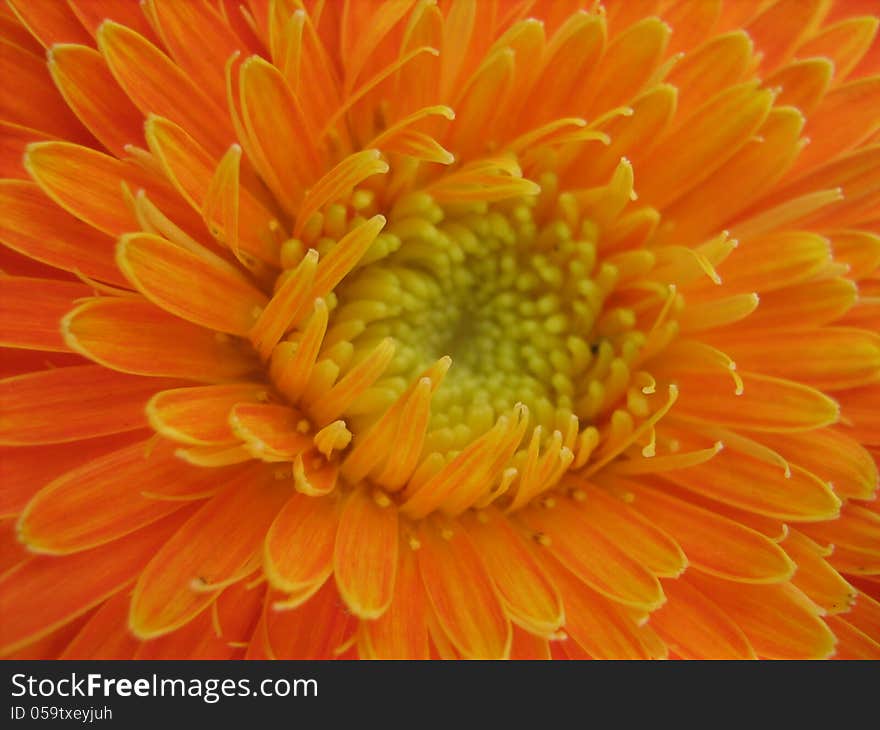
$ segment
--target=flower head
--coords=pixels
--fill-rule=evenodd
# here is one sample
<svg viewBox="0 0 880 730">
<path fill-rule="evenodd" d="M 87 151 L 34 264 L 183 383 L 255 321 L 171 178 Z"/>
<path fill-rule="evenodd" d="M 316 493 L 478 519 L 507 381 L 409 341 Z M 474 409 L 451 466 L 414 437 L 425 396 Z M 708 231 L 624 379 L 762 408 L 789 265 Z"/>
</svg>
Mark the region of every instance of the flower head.
<svg viewBox="0 0 880 730">
<path fill-rule="evenodd" d="M 0 13 L 3 73 L 0 219 L 4 292 L 0 325 L 5 380 L 0 381 L 4 558 L 0 643 L 9 657 L 749 658 L 876 657 L 880 654 L 880 512 L 875 501 L 880 447 L 880 86 L 876 4 L 825 0 L 600 2 L 485 0 L 255 0 L 104 2 L 10 0 Z"/>
</svg>

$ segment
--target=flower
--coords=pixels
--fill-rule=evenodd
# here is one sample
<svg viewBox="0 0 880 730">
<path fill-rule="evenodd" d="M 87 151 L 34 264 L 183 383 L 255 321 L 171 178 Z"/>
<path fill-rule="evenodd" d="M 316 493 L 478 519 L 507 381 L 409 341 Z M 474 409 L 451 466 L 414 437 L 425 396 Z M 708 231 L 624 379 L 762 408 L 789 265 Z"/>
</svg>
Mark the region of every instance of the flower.
<svg viewBox="0 0 880 730">
<path fill-rule="evenodd" d="M 876 3 L 822 0 L 609 2 L 226 0 L 208 3 L 10 0 L 2 12 L 2 315 L 3 563 L 1 644 L 6 656 L 95 658 L 431 658 L 860 658 L 880 656 L 880 510 L 875 500 L 880 436 L 880 85 Z"/>
</svg>

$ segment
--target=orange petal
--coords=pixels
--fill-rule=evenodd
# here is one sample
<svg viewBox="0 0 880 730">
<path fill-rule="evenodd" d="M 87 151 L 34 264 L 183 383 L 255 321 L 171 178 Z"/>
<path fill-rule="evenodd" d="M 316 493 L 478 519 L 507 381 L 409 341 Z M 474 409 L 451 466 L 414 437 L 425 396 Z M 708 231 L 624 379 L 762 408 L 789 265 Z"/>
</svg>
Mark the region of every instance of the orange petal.
<svg viewBox="0 0 880 730">
<path fill-rule="evenodd" d="M 880 337 L 875 333 L 854 328 L 824 327 L 808 334 L 795 330 L 775 330 L 770 337 L 762 333 L 722 334 L 715 342 L 745 370 L 759 370 L 764 374 L 794 380 L 827 392 L 876 383 L 880 372 Z"/>
<path fill-rule="evenodd" d="M 880 187 L 880 144 L 870 144 L 848 153 L 808 173 L 790 185 L 780 186 L 779 191 L 763 201 L 762 206 L 766 208 L 817 192 L 839 190 L 837 202 L 831 202 L 816 209 L 803 211 L 796 218 L 801 226 L 820 227 L 851 227 L 865 220 L 870 220 L 876 216 L 878 191 Z"/>
<path fill-rule="evenodd" d="M 353 617 L 346 611 L 333 581 L 328 582 L 305 604 L 293 610 L 267 610 L 264 619 L 265 640 L 268 658 L 291 659 L 335 659 L 354 625 Z"/>
<path fill-rule="evenodd" d="M 266 535 L 264 549 L 264 569 L 271 586 L 289 593 L 317 584 L 321 585 L 330 575 L 333 569 L 333 554 L 339 516 L 339 501 L 335 495 L 321 498 L 294 494 L 279 512 Z"/>
<path fill-rule="evenodd" d="M 520 404 L 514 408 L 514 413 L 500 416 L 491 430 L 470 444 L 427 479 L 421 480 L 410 480 L 404 492 L 405 500 L 402 511 L 411 518 L 422 518 L 442 505 L 449 514 L 460 514 L 486 494 L 487 490 L 499 479 L 522 438 L 526 428 L 528 417 L 526 408 Z"/>
<path fill-rule="evenodd" d="M 803 58 L 814 56 L 824 56 L 833 62 L 835 79 L 839 81 L 846 78 L 869 50 L 877 33 L 878 19 L 870 15 L 848 18 L 827 26 L 804 43 L 798 49 L 798 55 Z"/>
<path fill-rule="evenodd" d="M 136 31 L 109 20 L 102 23 L 97 32 L 98 47 L 119 84 L 145 116 L 151 113 L 166 117 L 190 132 L 201 144 L 219 157 L 235 139 L 228 116 L 200 87 L 154 45 Z"/>
<path fill-rule="evenodd" d="M 21 23 L 14 13 L 7 7 L 5 5 L 0 15 L 0 34 L 2 37 L 35 55 L 39 55 L 43 49 L 37 40 Z"/>
<path fill-rule="evenodd" d="M 285 406 L 270 404 L 252 404 L 242 403 L 235 406 L 230 413 L 229 422 L 235 434 L 242 439 L 255 458 L 260 458 L 266 461 L 291 461 L 294 457 L 310 448 L 312 444 L 311 439 L 298 429 L 303 420 L 294 410 Z"/>
<path fill-rule="evenodd" d="M 835 547 L 828 561 L 836 570 L 851 577 L 858 576 L 863 576 L 867 578 L 873 578 L 880 574 L 880 553 L 875 550 L 863 550 L 840 545 Z"/>
<path fill-rule="evenodd" d="M 263 360 L 268 359 L 283 336 L 296 325 L 307 310 L 306 305 L 313 302 L 311 294 L 318 257 L 318 251 L 310 249 L 294 270 L 288 270 L 290 274 L 276 291 L 249 332 L 249 337 Z M 303 347 L 304 332 L 296 348 L 297 351 Z"/>
<path fill-rule="evenodd" d="M 213 468 L 241 463 L 252 460 L 252 456 L 243 445 L 215 445 L 177 449 L 177 455 L 186 462 L 197 466 Z"/>
<path fill-rule="evenodd" d="M 650 624 L 668 644 L 670 649 L 683 658 L 700 660 L 715 659 L 733 660 L 756 659 L 755 654 L 742 630 L 708 597 L 684 580 L 664 581 L 664 589 L 668 602 L 650 616 Z"/>
<path fill-rule="evenodd" d="M 711 176 L 694 189 L 684 195 L 664 210 L 664 217 L 672 221 L 667 238 L 678 244 L 696 244 L 722 227 L 734 216 L 749 205 L 782 176 L 801 149 L 800 139 L 805 117 L 797 110 L 787 107 L 777 107 L 772 109 L 758 131 L 758 138 L 753 138 Z"/>
<path fill-rule="evenodd" d="M 849 502 L 841 510 L 840 516 L 837 520 L 801 526 L 802 531 L 815 540 L 823 544 L 849 548 L 875 554 L 880 558 L 880 515 L 853 502 Z"/>
<path fill-rule="evenodd" d="M 837 403 L 815 389 L 795 382 L 754 373 L 740 372 L 744 387 L 742 394 L 736 396 L 729 377 L 687 374 L 678 380 L 680 394 L 675 406 L 676 413 L 696 421 L 720 424 L 752 431 L 776 433 L 786 433 L 817 429 L 834 423 L 839 419 Z"/>
<path fill-rule="evenodd" d="M 494 591 L 476 548 L 463 530 L 453 523 L 446 525 L 423 524 L 418 533 L 418 564 L 423 583 L 438 624 L 453 646 L 466 658 L 485 659 L 499 659 L 509 656 L 512 636 L 510 624 Z"/>
<path fill-rule="evenodd" d="M 132 659 L 140 644 L 128 629 L 127 618 L 130 596 L 124 589 L 108 600 L 94 613 L 75 637 L 67 646 L 59 658 L 69 660 L 123 660 Z"/>
<path fill-rule="evenodd" d="M 690 503 L 747 527 L 767 537 L 777 544 L 789 534 L 788 525 L 781 520 L 738 508 L 675 485 L 660 476 L 653 478 L 647 476 L 639 478 L 648 486 Z M 603 483 L 607 482 L 623 499 L 629 500 L 631 493 L 632 482 L 625 482 L 621 479 L 602 474 Z"/>
<path fill-rule="evenodd" d="M 58 281 L 71 281 L 73 277 L 66 272 L 57 269 L 25 256 L 5 246 L 0 246 L 0 276 L 5 275 L 11 277 L 28 277 Z M 97 282 L 93 282 L 96 289 L 101 285 Z"/>
<path fill-rule="evenodd" d="M 383 469 L 373 477 L 374 481 L 389 491 L 396 491 L 403 488 L 418 466 L 423 448 L 430 417 L 430 402 L 432 394 L 432 381 L 428 378 L 421 378 L 412 392 L 408 396 L 400 418 L 394 442 L 396 446 L 393 458 L 389 458 Z"/>
<path fill-rule="evenodd" d="M 674 2 L 664 10 L 663 17 L 664 21 L 672 27 L 673 31 L 670 41 L 669 52 L 676 53 L 694 48 L 703 39 L 709 37 L 711 32 L 715 30 L 720 16 L 723 4 L 722 0 L 705 0 L 699 3 L 693 3 L 685 1 Z"/>
<path fill-rule="evenodd" d="M 28 127 L 0 120 L 0 178 L 12 178 L 24 180 L 30 179 L 22 163 L 25 149 L 32 142 L 50 140 L 51 136 Z"/>
<path fill-rule="evenodd" d="M 688 334 L 721 328 L 740 322 L 750 316 L 759 305 L 760 299 L 756 293 L 746 293 L 694 302 L 688 305 L 678 318 L 678 322 L 683 334 Z"/>
<path fill-rule="evenodd" d="M 797 570 L 791 582 L 816 604 L 830 614 L 847 613 L 857 600 L 858 593 L 824 558 L 828 556 L 829 550 L 823 549 L 799 530 L 791 530 L 783 545 L 786 551 L 797 564 Z"/>
<path fill-rule="evenodd" d="M 738 150 L 760 126 L 768 115 L 772 102 L 772 94 L 768 91 L 760 89 L 753 83 L 746 83 L 720 93 L 677 129 L 669 133 L 648 156 L 636 187 L 641 199 L 658 208 L 671 202 L 709 176 Z"/>
<path fill-rule="evenodd" d="M 321 454 L 313 452 L 296 454 L 293 464 L 293 475 L 296 491 L 311 497 L 319 497 L 331 493 L 337 484 L 339 470 L 336 463 L 327 461 Z M 327 429 L 323 430 L 315 435 L 314 442 L 318 445 L 322 434 L 326 433 Z M 325 449 L 322 453 L 328 457 L 332 449 Z M 343 424 L 340 420 L 337 424 Z"/>
<path fill-rule="evenodd" d="M 675 538 L 673 533 L 643 517 L 621 500 L 613 497 L 604 489 L 586 486 L 573 494 L 582 504 L 582 516 L 592 527 L 621 548 L 657 576 L 676 577 L 685 570 L 688 560 Z"/>
<path fill-rule="evenodd" d="M 366 252 L 387 221 L 383 215 L 376 215 L 358 226 L 343 236 L 323 259 L 318 264 L 312 294 L 313 298 L 327 296 L 351 270 Z"/>
<path fill-rule="evenodd" d="M 265 592 L 264 587 L 249 587 L 245 580 L 231 586 L 222 592 L 209 611 L 205 611 L 187 624 L 171 634 L 140 643 L 139 648 L 134 658 L 140 660 L 217 660 L 241 658 L 243 647 L 250 640 L 253 629 L 260 616 Z"/>
<path fill-rule="evenodd" d="M 378 45 L 402 18 L 407 15 L 413 4 L 412 0 L 405 0 L 402 2 L 369 8 L 347 9 L 343 17 L 342 40 L 344 52 L 343 60 L 346 79 L 350 85 L 356 81 L 364 68 L 374 54 Z M 368 21 L 372 29 L 370 34 L 362 34 L 357 31 L 359 19 Z"/>
<path fill-rule="evenodd" d="M 143 116 L 132 104 L 113 78 L 104 60 L 96 50 L 87 45 L 66 44 L 53 46 L 49 53 L 48 67 L 54 81 L 69 107 L 74 111 L 82 122 L 111 153 L 120 158 L 124 156 L 126 145 L 143 145 Z"/>
<path fill-rule="evenodd" d="M 836 652 L 833 658 L 841 660 L 875 660 L 880 659 L 880 642 L 861 631 L 840 616 L 831 616 L 826 620 L 829 627 L 834 633 L 837 640 Z"/>
<path fill-rule="evenodd" d="M 830 234 L 835 261 L 839 261 L 849 266 L 847 277 L 856 280 L 866 278 L 880 269 L 880 236 L 867 231 L 851 230 L 835 231 Z"/>
<path fill-rule="evenodd" d="M 811 114 L 820 103 L 836 73 L 836 69 L 830 60 L 825 57 L 796 60 L 778 69 L 764 80 L 766 88 L 781 89 L 776 104 L 781 105 L 789 105 L 797 108 L 806 115 Z"/>
<path fill-rule="evenodd" d="M 27 0 L 10 0 L 9 5 L 22 24 L 47 48 L 57 43 L 91 43 L 91 38 L 77 18 L 66 4 L 58 3 L 34 3 Z"/>
<path fill-rule="evenodd" d="M 235 384 L 184 388 L 158 392 L 148 403 L 146 409 L 151 426 L 160 434 L 181 443 L 196 445 L 205 445 L 235 443 L 237 440 L 229 425 L 229 413 L 236 404 L 243 402 L 262 402 L 268 398 L 267 386 L 257 383 L 239 383 Z"/>
<path fill-rule="evenodd" d="M 15 520 L 7 519 L 0 522 L 0 557 L 0 575 L 31 557 L 24 545 L 19 542 L 17 538 L 17 533 L 15 529 Z"/>
<path fill-rule="evenodd" d="M 295 347 L 290 343 L 277 345 L 271 357 L 269 372 L 272 380 L 280 392 L 284 394 L 290 403 L 298 403 L 307 386 L 323 341 L 328 322 L 329 312 L 324 299 L 318 297 L 314 302 L 313 312 L 302 331 L 299 341 Z"/>
<path fill-rule="evenodd" d="M 396 346 L 393 338 L 387 337 L 382 340 L 330 388 L 314 403 L 309 403 L 309 413 L 319 425 L 324 425 L 330 423 L 344 414 L 352 403 L 378 380 L 391 362 L 395 352 Z"/>
<path fill-rule="evenodd" d="M 846 620 L 861 631 L 870 636 L 880 636 L 880 604 L 875 599 L 863 592 L 860 592 L 852 609 L 846 616 Z"/>
<path fill-rule="evenodd" d="M 608 177 L 618 165 L 622 156 L 629 157 L 638 167 L 640 159 L 653 145 L 675 115 L 677 100 L 677 90 L 673 85 L 659 84 L 646 92 L 631 103 L 632 116 L 615 116 L 600 128 L 611 137 L 611 144 L 598 150 L 590 149 L 589 154 L 590 163 L 587 169 L 579 171 L 584 184 L 598 185 L 607 181 Z"/>
<path fill-rule="evenodd" d="M 244 149 L 249 150 L 255 166 L 284 208 L 289 212 L 295 211 L 305 189 L 319 177 L 320 165 L 316 150 L 312 146 L 301 110 L 279 71 L 271 64 L 256 56 L 251 56 L 241 66 L 239 74 L 241 113 L 250 143 Z"/>
<path fill-rule="evenodd" d="M 777 330 L 783 328 L 799 328 L 806 329 L 820 326 L 839 318 L 853 306 L 857 299 L 857 289 L 853 282 L 837 277 L 816 281 L 812 281 L 761 294 L 759 306 L 742 325 L 746 329 Z"/>
<path fill-rule="evenodd" d="M 425 598 L 425 593 L 421 581 L 415 552 L 407 547 L 399 552 L 399 561 L 394 586 L 394 595 L 388 609 L 378 619 L 362 623 L 361 653 L 365 658 L 384 659 L 429 659 L 429 653 Z"/>
<path fill-rule="evenodd" d="M 225 17 L 225 10 L 195 3 L 181 3 L 174 0 L 154 0 L 152 4 L 154 15 L 163 43 L 179 67 L 201 88 L 213 99 L 223 99 L 225 95 L 225 78 L 223 70 L 226 61 L 234 52 L 244 50 L 244 46 Z M 198 29 L 199 43 L 192 43 L 192 34 L 194 28 Z"/>
<path fill-rule="evenodd" d="M 370 494 L 367 488 L 355 488 L 346 501 L 340 518 L 334 549 L 334 575 L 340 594 L 351 611 L 357 616 L 364 619 L 373 619 L 382 615 L 387 609 L 393 597 L 398 558 L 398 509 L 384 493 Z"/>
<path fill-rule="evenodd" d="M 93 439 L 79 440 L 69 444 L 7 447 L 0 447 L 0 480 L 4 488 L 0 492 L 0 518 L 14 516 L 20 512 L 35 493 L 45 485 L 70 470 L 107 453 L 147 437 L 149 433 L 145 429 Z"/>
<path fill-rule="evenodd" d="M 134 579 L 188 512 L 184 509 L 180 514 L 171 516 L 159 523 L 113 543 L 73 555 L 62 557 L 39 556 L 26 560 L 0 577 L 0 582 L 4 619 L 0 624 L 0 653 L 8 653 L 41 637 L 112 596 Z"/>
<path fill-rule="evenodd" d="M 294 94 L 301 100 L 306 118 L 316 126 L 324 123 L 340 106 L 342 89 L 338 76 L 337 65 L 331 60 L 328 45 L 335 42 L 324 32 L 332 28 L 334 24 L 325 24 L 320 35 L 316 30 L 317 16 L 311 17 L 307 14 L 290 16 L 289 11 L 277 4 L 268 25 L 273 25 L 278 32 L 269 29 L 267 33 L 269 46 L 274 60 L 282 71 Z M 422 15 L 437 15 L 433 8 Z M 353 11 L 355 6 L 351 5 L 346 10 Z M 342 58 L 348 58 L 347 54 L 343 53 Z M 414 25 L 419 21 L 413 18 Z"/>
<path fill-rule="evenodd" d="M 860 444 L 841 430 L 828 428 L 794 434 L 764 434 L 760 439 L 787 459 L 809 471 L 831 484 L 836 494 L 846 498 L 871 499 L 878 485 L 878 468 L 870 453 Z"/>
<path fill-rule="evenodd" d="M 478 551 L 493 582 L 506 613 L 512 621 L 522 626 L 529 632 L 546 636 L 558 630 L 564 622 L 563 605 L 558 591 L 534 554 L 534 549 L 517 530 L 512 527 L 506 517 L 494 509 L 487 509 L 465 519 L 463 524 Z"/>
<path fill-rule="evenodd" d="M 212 188 L 221 158 L 210 154 L 183 128 L 164 118 L 150 115 L 145 126 L 146 138 L 151 150 L 158 159 L 166 176 L 189 205 L 215 226 L 214 235 L 222 235 L 228 246 L 234 239 L 241 249 L 274 266 L 278 265 L 279 250 L 272 228 L 278 225 L 272 213 L 265 208 L 249 190 L 239 184 L 224 192 L 237 196 L 233 204 L 237 206 L 238 226 L 236 231 L 226 230 L 225 221 L 217 222 L 215 212 L 210 209 Z"/>
<path fill-rule="evenodd" d="M 67 646 L 90 619 L 96 613 L 97 609 L 91 609 L 78 617 L 66 623 L 59 628 L 17 650 L 3 656 L 4 660 L 52 660 L 57 659 Z"/>
<path fill-rule="evenodd" d="M 576 658 L 589 658 L 623 660 L 649 659 L 648 653 L 639 639 L 636 625 L 612 602 L 595 592 L 552 558 L 544 560 L 546 570 L 562 594 L 566 615 L 565 632 L 570 638 L 565 644 L 567 650 L 572 641 L 577 643 L 572 650 Z M 589 656 L 580 656 L 584 651 Z M 583 652 L 577 651 L 579 646 Z"/>
<path fill-rule="evenodd" d="M 593 70 L 605 47 L 607 32 L 605 20 L 602 16 L 585 13 L 573 13 L 556 31 L 547 43 L 543 42 L 543 28 L 539 39 L 531 40 L 535 46 L 536 60 L 540 62 L 540 68 L 530 70 L 535 86 L 530 98 L 524 99 L 523 114 L 529 118 L 528 127 L 535 127 L 541 122 L 556 118 L 564 108 L 570 107 L 572 94 L 581 89 L 582 80 Z M 518 73 L 522 73 L 519 68 L 520 64 L 516 63 L 515 68 Z"/>
<path fill-rule="evenodd" d="M 613 601 L 650 611 L 662 605 L 664 598 L 659 581 L 646 567 L 626 553 L 606 535 L 596 529 L 585 517 L 582 510 L 570 499 L 562 497 L 544 506 L 526 508 L 517 514 L 531 531 L 537 535 L 536 539 L 546 541 L 549 552 L 592 589 Z"/>
<path fill-rule="evenodd" d="M 314 596 L 325 586 L 328 581 L 324 578 L 314 583 L 285 594 L 272 602 L 271 607 L 273 611 L 286 611 L 299 608 Z"/>
<path fill-rule="evenodd" d="M 764 55 L 762 66 L 766 69 L 770 69 L 787 60 L 804 38 L 810 37 L 819 26 L 828 10 L 829 4 L 823 0 L 778 0 L 765 9 L 745 27 Z"/>
<path fill-rule="evenodd" d="M 605 51 L 587 88 L 581 91 L 590 101 L 585 100 L 578 111 L 588 119 L 596 116 L 596 111 L 610 109 L 627 102 L 645 86 L 663 57 L 671 29 L 657 17 L 643 17 L 612 40 Z"/>
<path fill-rule="evenodd" d="M 6 121 L 45 132 L 51 135 L 85 144 L 93 144 L 94 140 L 65 104 L 51 80 L 46 68 L 44 58 L 25 50 L 13 42 L 0 38 L 0 76 L 5 82 L 0 88 L 0 115 Z"/>
<path fill-rule="evenodd" d="M 594 658 L 582 648 L 580 644 L 572 640 L 548 642 L 552 659 L 559 661 L 590 661 Z M 642 654 L 632 658 L 645 659 L 646 655 Z"/>
<path fill-rule="evenodd" d="M 462 659 L 461 655 L 453 646 L 444 632 L 437 619 L 433 611 L 428 607 L 425 613 L 425 618 L 428 630 L 430 658 L 434 660 L 438 659 L 449 660 L 457 660 Z"/>
<path fill-rule="evenodd" d="M 123 183 L 133 192 L 143 188 L 160 209 L 170 218 L 190 230 L 198 230 L 198 222 L 193 224 L 194 216 L 177 194 L 153 173 L 147 171 L 130 160 L 123 161 L 84 146 L 63 142 L 48 141 L 31 144 L 26 151 L 24 165 L 33 179 L 52 200 L 76 217 L 108 235 L 116 236 L 141 228 L 124 195 Z M 82 195 L 82 186 L 87 179 L 90 195 Z"/>
<path fill-rule="evenodd" d="M 139 233 L 123 236 L 119 241 L 116 257 L 119 267 L 130 281 L 149 299 L 161 308 L 186 320 L 217 331 L 240 335 L 246 335 L 269 300 L 236 267 L 207 252 L 202 255 L 192 252 L 152 234 Z"/>
<path fill-rule="evenodd" d="M 65 340 L 72 349 L 115 370 L 153 376 L 169 376 L 211 381 L 231 380 L 251 375 L 259 365 L 253 355 L 235 341 L 179 319 L 138 298 L 99 297 L 90 300 L 67 314 L 62 323 Z M 161 384 L 154 384 L 154 391 L 162 388 Z"/>
<path fill-rule="evenodd" d="M 513 630 L 513 639 L 510 660 L 551 660 L 550 644 L 548 640 L 534 634 L 532 634 L 514 625 Z"/>
<path fill-rule="evenodd" d="M 94 36 L 102 22 L 106 19 L 110 19 L 135 30 L 152 39 L 154 34 L 140 5 L 133 5 L 127 0 L 68 0 L 69 5 L 84 27 Z"/>
<path fill-rule="evenodd" d="M 206 610 L 172 633 L 148 640 L 138 642 L 138 650 L 133 658 L 140 660 L 185 659 L 197 659 L 220 660 L 234 658 L 235 653 L 240 650 L 230 646 L 218 638 L 211 616 L 217 603 L 213 603 L 210 611 Z M 261 606 L 256 607 L 257 617 Z M 125 630 L 131 632 L 125 622 Z"/>
<path fill-rule="evenodd" d="M 831 250 L 827 239 L 812 232 L 782 232 L 756 238 L 751 238 L 737 248 L 721 271 L 725 287 L 729 287 L 738 292 L 763 292 L 776 290 L 812 279 L 831 262 Z M 769 250 L 773 256 L 766 255 Z"/>
<path fill-rule="evenodd" d="M 641 20 L 647 15 L 657 14 L 663 3 L 658 0 L 645 0 L 637 6 L 633 6 L 629 3 L 613 4 L 606 10 L 611 33 L 615 35 L 619 35 L 633 24 Z"/>
<path fill-rule="evenodd" d="M 1 180 L 0 188 L 0 241 L 26 256 L 67 271 L 80 272 L 94 279 L 128 287 L 128 282 L 115 266 L 114 257 L 115 241 L 75 218 L 57 206 L 34 183 L 15 180 Z"/>
<path fill-rule="evenodd" d="M 374 175 L 388 172 L 389 165 L 381 159 L 379 149 L 367 149 L 350 155 L 345 158 L 322 177 L 305 193 L 296 217 L 296 224 L 293 231 L 294 238 L 301 236 L 303 228 L 313 214 L 323 209 L 326 205 L 349 195 L 354 187 L 359 185 L 366 179 Z"/>
<path fill-rule="evenodd" d="M 813 521 L 832 519 L 839 513 L 840 501 L 828 486 L 812 474 L 797 467 L 792 467 L 790 476 L 786 477 L 784 468 L 728 449 L 721 452 L 709 462 L 666 474 L 664 478 L 697 493 L 742 509 L 782 520 Z"/>
<path fill-rule="evenodd" d="M 793 660 L 827 658 L 834 652 L 835 637 L 820 617 L 821 611 L 798 590 L 788 583 L 761 585 L 734 583 L 695 572 L 683 579 L 705 595 L 710 596 L 743 631 L 759 658 Z"/>
<path fill-rule="evenodd" d="M 53 369 L 0 380 L 0 443 L 14 445 L 61 443 L 133 430 L 147 426 L 143 407 L 156 389 L 172 385 L 174 381 L 156 380 L 120 374 L 96 365 L 86 365 Z"/>
<path fill-rule="evenodd" d="M 812 140 L 799 157 L 791 174 L 793 178 L 858 146 L 880 128 L 880 119 L 875 111 L 880 103 L 880 75 L 855 80 L 838 87 L 827 93 L 818 108 L 810 117 L 804 132 Z"/>
<path fill-rule="evenodd" d="M 62 337 L 60 323 L 62 317 L 79 298 L 90 296 L 94 291 L 87 286 L 72 282 L 22 277 L 1 277 L 4 294 L 0 300 L 0 344 L 6 347 L 20 347 L 29 349 L 64 352 L 69 350 Z"/>
<path fill-rule="evenodd" d="M 19 538 L 36 553 L 65 554 L 99 546 L 135 531 L 178 509 L 180 504 L 174 497 L 206 497 L 216 491 L 223 482 L 232 478 L 241 470 L 238 466 L 221 470 L 207 470 L 187 465 L 174 456 L 173 445 L 166 442 L 153 449 L 150 441 L 138 443 L 100 457 L 70 471 L 44 486 L 28 504 L 18 522 Z M 87 519 L 71 521 L 70 514 L 88 515 Z M 161 491 L 164 499 L 158 500 L 149 494 L 155 490 Z"/>
<path fill-rule="evenodd" d="M 840 392 L 837 396 L 841 406 L 842 420 L 847 426 L 841 431 L 863 444 L 872 445 L 880 445 L 880 389 L 872 386 L 868 386 Z"/>
<path fill-rule="evenodd" d="M 630 483 L 627 487 L 636 495 L 632 506 L 661 529 L 673 536 L 685 552 L 689 561 L 695 568 L 733 581 L 754 582 L 776 582 L 789 578 L 797 567 L 776 543 L 760 533 L 723 516 L 657 490 Z M 668 586 L 675 581 L 664 583 Z"/>
<path fill-rule="evenodd" d="M 211 604 L 221 588 L 242 578 L 257 567 L 261 543 L 266 531 L 283 503 L 290 496 L 289 487 L 275 481 L 270 472 L 260 466 L 241 471 L 236 478 L 227 481 L 221 492 L 207 502 L 173 535 L 155 555 L 139 577 L 133 594 L 129 623 L 132 630 L 139 638 L 146 639 L 168 633 L 188 622 Z M 223 544 L 223 550 L 217 551 L 218 544 Z"/>
<path fill-rule="evenodd" d="M 854 326 L 862 329 L 875 331 L 880 329 L 880 297 L 863 297 L 856 304 L 840 321 L 840 323 Z"/>
<path fill-rule="evenodd" d="M 746 32 L 739 30 L 711 38 L 682 58 L 671 70 L 666 81 L 678 88 L 679 100 L 676 114 L 679 119 L 685 119 L 720 90 L 743 81 L 754 64 L 754 47 L 752 41 Z"/>
</svg>

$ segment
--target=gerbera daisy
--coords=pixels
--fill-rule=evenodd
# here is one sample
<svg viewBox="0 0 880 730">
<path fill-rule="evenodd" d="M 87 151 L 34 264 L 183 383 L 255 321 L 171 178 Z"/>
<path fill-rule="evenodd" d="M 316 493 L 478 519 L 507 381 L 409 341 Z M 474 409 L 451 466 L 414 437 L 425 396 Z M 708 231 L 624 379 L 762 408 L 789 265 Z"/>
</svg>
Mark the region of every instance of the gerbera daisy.
<svg viewBox="0 0 880 730">
<path fill-rule="evenodd" d="M 3 560 L 0 644 L 6 657 L 125 658 L 877 658 L 880 654 L 880 512 L 876 498 L 880 429 L 880 64 L 877 0 L 388 0 L 9 0 L 0 12 L 0 232 L 2 267 L 0 418 Z"/>
</svg>

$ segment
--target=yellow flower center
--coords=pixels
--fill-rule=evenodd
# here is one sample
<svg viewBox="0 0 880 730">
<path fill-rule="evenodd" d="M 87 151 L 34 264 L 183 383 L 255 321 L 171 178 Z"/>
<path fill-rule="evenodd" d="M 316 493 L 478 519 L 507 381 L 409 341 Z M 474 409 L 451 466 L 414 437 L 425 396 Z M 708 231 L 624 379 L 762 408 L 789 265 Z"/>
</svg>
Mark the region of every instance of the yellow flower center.
<svg viewBox="0 0 880 730">
<path fill-rule="evenodd" d="M 608 375 L 608 364 L 621 352 L 634 354 L 644 337 L 632 331 L 633 313 L 619 308 L 608 318 L 602 306 L 618 275 L 614 266 L 597 264 L 595 229 L 588 221 L 575 228 L 562 218 L 539 214 L 537 197 L 522 197 L 496 204 L 478 203 L 440 206 L 426 193 L 401 198 L 392 211 L 384 234 L 394 251 L 380 261 L 363 267 L 337 289 L 338 305 L 331 322 L 359 320 L 366 326 L 354 341 L 355 352 L 367 352 L 388 336 L 398 345 L 382 383 L 395 400 L 411 380 L 442 356 L 452 356 L 452 367 L 433 399 L 428 450 L 444 452 L 461 449 L 491 428 L 497 418 L 522 402 L 529 410 L 532 425 L 543 425 L 548 434 L 569 424 L 573 414 L 589 421 L 596 389 Z M 600 317 L 602 337 L 594 336 Z"/>
<path fill-rule="evenodd" d="M 376 178 L 311 214 L 280 248 L 284 271 L 274 285 L 278 299 L 318 286 L 315 309 L 272 355 L 268 373 L 282 397 L 300 414 L 320 453 L 340 467 L 340 488 L 368 482 L 394 496 L 406 517 L 418 519 L 438 510 L 451 514 L 492 504 L 516 510 L 554 487 L 567 470 L 584 466 L 593 457 L 601 466 L 635 443 L 648 456 L 654 454 L 654 425 L 677 397 L 674 384 L 659 393 L 653 376 L 641 369 L 647 356 L 663 348 L 674 334 L 682 299 L 668 283 L 669 265 L 655 272 L 656 254 L 608 238 L 607 207 L 617 211 L 632 195 L 631 167 L 623 159 L 611 184 L 590 190 L 566 190 L 554 173 L 545 172 L 535 182 L 521 178 L 515 156 L 493 160 L 492 170 L 506 170 L 517 192 L 506 190 L 504 177 L 493 186 L 450 191 L 429 187 L 407 193 L 395 193 L 395 176 Z M 610 416 L 612 426 L 603 444 L 597 426 Z M 377 157 L 365 151 L 363 162 L 376 165 Z M 265 358 L 261 334 L 252 339 Z M 462 171 L 479 182 L 480 170 Z"/>
</svg>

